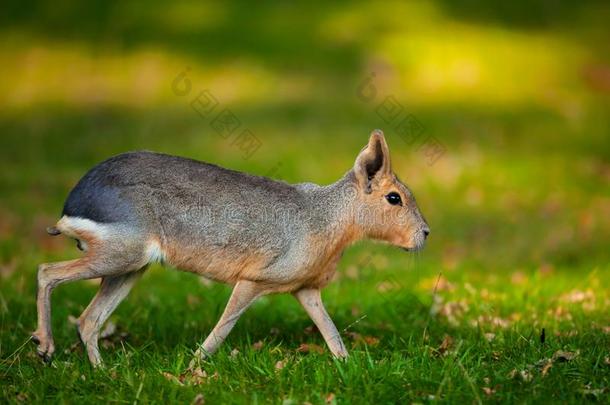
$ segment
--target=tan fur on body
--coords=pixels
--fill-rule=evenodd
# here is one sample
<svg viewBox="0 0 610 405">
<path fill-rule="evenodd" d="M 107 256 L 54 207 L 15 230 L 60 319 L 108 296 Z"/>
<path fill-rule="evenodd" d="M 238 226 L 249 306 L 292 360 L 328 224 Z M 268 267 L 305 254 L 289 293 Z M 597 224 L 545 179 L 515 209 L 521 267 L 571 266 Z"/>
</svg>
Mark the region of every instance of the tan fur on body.
<svg viewBox="0 0 610 405">
<path fill-rule="evenodd" d="M 38 327 L 32 336 L 38 344 L 38 354 L 48 361 L 55 350 L 50 325 L 50 297 L 52 289 L 61 283 L 83 279 L 102 278 L 101 289 L 79 318 L 78 330 L 92 364 L 99 366 L 102 362 L 97 343 L 100 328 L 151 262 L 160 262 L 222 282 L 234 285 L 233 293 L 220 320 L 197 352 L 198 358 L 215 352 L 240 316 L 256 298 L 269 293 L 293 293 L 322 333 L 333 355 L 346 358 L 347 352 L 337 330 L 321 302 L 320 290 L 330 282 L 343 251 L 358 239 L 369 238 L 384 241 L 408 250 L 421 248 L 429 230 L 408 188 L 392 173 L 388 147 L 381 131 L 371 133 L 368 144 L 358 155 L 353 169 L 337 182 L 325 187 L 307 183 L 293 185 L 223 169 L 216 166 L 181 158 L 147 152 L 138 152 L 119 155 L 101 163 L 85 175 L 66 199 L 63 217 L 47 231 L 52 235 L 63 234 L 77 240 L 85 254 L 81 259 L 40 265 L 38 275 Z"/>
</svg>

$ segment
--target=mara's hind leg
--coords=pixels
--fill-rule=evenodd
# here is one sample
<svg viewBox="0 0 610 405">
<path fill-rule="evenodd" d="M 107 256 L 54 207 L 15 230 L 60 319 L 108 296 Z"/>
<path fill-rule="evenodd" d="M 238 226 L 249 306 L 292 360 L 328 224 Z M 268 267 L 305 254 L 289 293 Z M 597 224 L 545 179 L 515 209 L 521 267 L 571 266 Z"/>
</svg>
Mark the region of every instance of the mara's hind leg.
<svg viewBox="0 0 610 405">
<path fill-rule="evenodd" d="M 38 294 L 37 298 L 38 320 L 38 326 L 33 335 L 33 340 L 39 344 L 38 353 L 45 361 L 49 360 L 54 351 L 54 347 L 50 321 L 51 313 L 50 299 L 52 290 L 60 284 L 70 281 L 118 276 L 138 271 L 146 265 L 149 259 L 146 253 L 143 237 L 138 231 L 129 229 L 96 224 L 90 221 L 79 219 L 64 218 L 57 223 L 62 225 L 62 233 L 86 242 L 87 254 L 82 258 L 69 261 L 40 265 L 38 273 Z M 75 229 L 74 220 L 77 225 L 84 221 L 87 225 L 85 230 Z"/>
<path fill-rule="evenodd" d="M 86 349 L 88 357 L 94 367 L 101 366 L 102 362 L 98 346 L 98 340 L 101 327 L 120 303 L 128 294 L 135 283 L 146 269 L 141 270 L 116 276 L 109 276 L 102 279 L 100 290 L 80 316 L 78 322 L 78 333 Z"/>
<path fill-rule="evenodd" d="M 41 264 L 38 269 L 38 288 L 37 299 L 38 325 L 36 330 L 32 335 L 34 342 L 38 344 L 37 354 L 48 362 L 55 349 L 53 339 L 50 320 L 51 314 L 50 298 L 52 290 L 58 285 L 64 282 L 99 277 L 99 276 L 92 268 L 88 257 L 68 261 L 53 263 Z"/>
</svg>

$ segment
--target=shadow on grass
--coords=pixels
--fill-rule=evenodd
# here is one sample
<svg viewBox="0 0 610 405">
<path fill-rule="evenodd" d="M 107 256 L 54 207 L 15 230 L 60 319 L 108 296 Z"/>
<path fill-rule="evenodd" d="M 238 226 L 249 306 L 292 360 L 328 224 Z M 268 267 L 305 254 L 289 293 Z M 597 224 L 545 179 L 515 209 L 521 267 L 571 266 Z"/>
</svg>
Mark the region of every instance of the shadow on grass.
<svg viewBox="0 0 610 405">
<path fill-rule="evenodd" d="M 341 6 L 323 2 L 294 3 L 279 5 L 268 3 L 254 4 L 239 0 L 216 5 L 190 2 L 168 4 L 158 1 L 148 3 L 144 6 L 120 1 L 95 1 L 86 3 L 35 1 L 24 8 L 22 3 L 12 1 L 5 4 L 0 23 L 5 29 L 10 28 L 26 29 L 40 36 L 65 41 L 71 41 L 76 38 L 94 45 L 109 46 L 127 49 L 138 48 L 155 48 L 178 53 L 185 53 L 197 59 L 211 63 L 227 61 L 237 58 L 244 58 L 283 68 L 316 71 L 339 72 L 343 74 L 353 74 L 355 66 L 359 66 L 362 58 L 361 45 L 357 43 L 333 44 L 323 40 L 315 30 L 329 13 L 340 11 Z"/>
<path fill-rule="evenodd" d="M 440 0 L 436 2 L 448 13 L 452 16 L 463 20 L 486 24 L 493 24 L 524 29 L 538 29 L 559 28 L 572 25 L 576 22 L 581 22 L 584 12 L 589 12 L 605 4 L 600 0 L 590 0 L 575 2 L 567 0 L 555 1 L 541 0 L 529 1 L 523 0 L 507 2 L 497 1 L 481 3 L 474 0 Z"/>
</svg>

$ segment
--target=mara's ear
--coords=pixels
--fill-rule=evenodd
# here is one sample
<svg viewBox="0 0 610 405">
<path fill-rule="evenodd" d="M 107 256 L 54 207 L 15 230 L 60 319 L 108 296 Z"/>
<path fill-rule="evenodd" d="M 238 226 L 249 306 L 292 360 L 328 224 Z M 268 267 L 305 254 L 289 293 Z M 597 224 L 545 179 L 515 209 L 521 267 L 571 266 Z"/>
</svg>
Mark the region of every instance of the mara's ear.
<svg viewBox="0 0 610 405">
<path fill-rule="evenodd" d="M 391 173 L 391 167 L 389 151 L 383 132 L 377 129 L 372 132 L 369 139 L 368 145 L 361 150 L 355 162 L 354 171 L 358 182 L 362 186 L 366 193 L 371 193 L 371 185 L 374 178 L 383 176 Z"/>
</svg>

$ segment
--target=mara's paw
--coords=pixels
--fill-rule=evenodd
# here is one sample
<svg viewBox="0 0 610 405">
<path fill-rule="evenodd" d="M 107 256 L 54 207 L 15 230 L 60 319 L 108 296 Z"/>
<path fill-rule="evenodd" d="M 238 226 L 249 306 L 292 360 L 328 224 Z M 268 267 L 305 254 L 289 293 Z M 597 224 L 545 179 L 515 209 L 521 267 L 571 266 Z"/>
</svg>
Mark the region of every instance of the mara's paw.
<svg viewBox="0 0 610 405">
<path fill-rule="evenodd" d="M 38 332 L 34 332 L 31 337 L 33 342 L 37 345 L 37 355 L 46 363 L 50 363 L 53 354 L 55 349 L 52 339 L 45 336 Z"/>
</svg>

